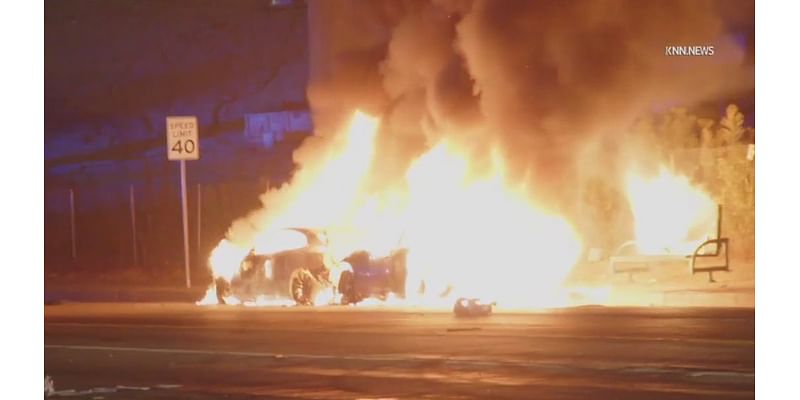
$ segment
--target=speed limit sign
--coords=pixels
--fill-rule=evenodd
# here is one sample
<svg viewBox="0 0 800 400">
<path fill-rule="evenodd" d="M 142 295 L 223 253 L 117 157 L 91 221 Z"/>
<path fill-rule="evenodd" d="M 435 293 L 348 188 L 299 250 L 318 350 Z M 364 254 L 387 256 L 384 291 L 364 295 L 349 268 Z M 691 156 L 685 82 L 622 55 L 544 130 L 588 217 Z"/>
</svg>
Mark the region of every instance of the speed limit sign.
<svg viewBox="0 0 800 400">
<path fill-rule="evenodd" d="M 196 116 L 169 116 L 167 119 L 167 152 L 168 160 L 199 160 L 199 155 L 198 125 Z"/>
<path fill-rule="evenodd" d="M 166 120 L 167 124 L 167 154 L 168 160 L 180 160 L 181 198 L 181 206 L 183 227 L 184 263 L 186 282 L 186 287 L 191 288 L 188 234 L 188 217 L 186 181 L 186 160 L 199 160 L 199 140 L 197 118 L 194 116 L 168 116 Z"/>
</svg>

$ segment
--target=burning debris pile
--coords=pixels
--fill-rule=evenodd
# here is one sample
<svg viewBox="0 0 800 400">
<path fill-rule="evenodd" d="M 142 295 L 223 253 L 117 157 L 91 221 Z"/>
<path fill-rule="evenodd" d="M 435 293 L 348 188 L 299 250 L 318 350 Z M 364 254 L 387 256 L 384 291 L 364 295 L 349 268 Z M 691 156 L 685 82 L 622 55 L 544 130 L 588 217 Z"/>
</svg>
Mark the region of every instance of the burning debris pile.
<svg viewBox="0 0 800 400">
<path fill-rule="evenodd" d="M 284 292 L 299 303 L 319 304 L 349 298 L 400 298 L 407 303 L 437 304 L 443 296 L 448 308 L 456 297 L 479 298 L 519 307 L 561 305 L 567 299 L 560 287 L 584 251 L 583 232 L 578 229 L 582 170 L 589 169 L 627 195 L 637 239 L 646 244 L 642 251 L 680 251 L 693 240 L 687 232 L 704 225 L 714 204 L 708 196 L 666 169 L 653 180 L 629 174 L 637 164 L 653 159 L 654 151 L 622 134 L 639 118 L 662 104 L 688 104 L 752 87 L 752 66 L 743 66 L 744 51 L 726 33 L 716 2 L 692 1 L 594 3 L 491 2 L 477 1 L 374 1 L 345 7 L 339 2 L 313 2 L 309 5 L 312 75 L 309 90 L 317 131 L 294 155 L 298 168 L 291 182 L 260 197 L 263 207 L 233 223 L 227 236 L 211 254 L 209 262 L 218 283 L 235 281 L 247 260 L 270 282 L 282 274 Z M 668 59 L 663 56 L 664 46 L 674 43 L 715 43 L 714 59 Z M 302 228 L 315 234 L 284 239 L 285 228 Z M 227 297 L 216 285 L 204 302 Z M 597 146 L 614 150 L 607 153 L 587 151 Z M 273 301 L 249 295 L 252 303 Z M 662 205 L 680 215 L 664 214 Z"/>
</svg>

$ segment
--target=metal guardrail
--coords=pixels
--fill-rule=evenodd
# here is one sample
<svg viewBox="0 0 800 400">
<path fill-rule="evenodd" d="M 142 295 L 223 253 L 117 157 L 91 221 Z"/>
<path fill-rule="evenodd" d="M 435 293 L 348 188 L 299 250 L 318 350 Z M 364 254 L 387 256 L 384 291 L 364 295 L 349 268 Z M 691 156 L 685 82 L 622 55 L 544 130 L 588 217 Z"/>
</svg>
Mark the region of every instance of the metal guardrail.
<svg viewBox="0 0 800 400">
<path fill-rule="evenodd" d="M 696 247 L 692 254 L 631 255 L 621 255 L 625 249 L 636 246 L 636 242 L 632 240 L 624 243 L 616 249 L 614 255 L 609 258 L 609 265 L 612 273 L 627 273 L 629 281 L 633 281 L 633 274 L 650 270 L 652 265 L 657 264 L 680 262 L 686 262 L 692 275 L 699 273 L 708 273 L 708 283 L 714 283 L 713 272 L 730 272 L 729 255 L 729 239 L 721 237 L 721 225 L 722 207 L 718 204 L 717 227 L 716 237 L 707 240 Z M 724 255 L 724 264 L 718 265 L 698 266 L 697 258 L 715 258 Z M 713 252 L 708 253 L 702 252 L 708 245 L 715 245 Z M 634 264 L 634 266 L 623 267 L 626 264 Z"/>
</svg>

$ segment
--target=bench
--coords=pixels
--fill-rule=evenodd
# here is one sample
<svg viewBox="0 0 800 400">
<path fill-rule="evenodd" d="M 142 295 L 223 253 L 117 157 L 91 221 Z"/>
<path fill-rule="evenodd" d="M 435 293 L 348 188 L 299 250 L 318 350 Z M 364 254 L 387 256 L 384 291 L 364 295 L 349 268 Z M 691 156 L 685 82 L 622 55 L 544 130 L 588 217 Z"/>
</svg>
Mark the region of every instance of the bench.
<svg viewBox="0 0 800 400">
<path fill-rule="evenodd" d="M 681 262 L 686 263 L 691 274 L 707 273 L 709 282 L 714 283 L 713 272 L 730 272 L 728 249 L 729 249 L 729 239 L 721 237 L 721 225 L 722 207 L 718 204 L 717 212 L 716 237 L 708 239 L 699 244 L 691 254 L 631 255 L 623 255 L 626 250 L 637 247 L 637 242 L 632 240 L 621 244 L 609 259 L 609 265 L 612 273 L 617 274 L 621 273 L 628 274 L 629 281 L 633 281 L 633 274 L 650 271 L 652 265 Z M 698 265 L 698 260 L 706 258 L 720 258 L 724 259 L 724 263 L 718 263 L 714 265 Z M 710 246 L 713 246 L 713 251 L 707 252 Z"/>
</svg>

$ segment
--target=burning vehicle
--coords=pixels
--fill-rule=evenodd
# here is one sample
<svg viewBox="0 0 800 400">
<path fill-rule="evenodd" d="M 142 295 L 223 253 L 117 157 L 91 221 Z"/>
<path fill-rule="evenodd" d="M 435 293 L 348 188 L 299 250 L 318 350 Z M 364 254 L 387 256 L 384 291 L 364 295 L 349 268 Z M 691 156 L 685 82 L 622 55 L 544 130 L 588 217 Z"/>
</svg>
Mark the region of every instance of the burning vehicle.
<svg viewBox="0 0 800 400">
<path fill-rule="evenodd" d="M 376 298 L 384 300 L 391 294 L 401 298 L 405 298 L 405 292 L 407 276 L 406 259 L 407 249 L 399 249 L 384 257 L 375 258 L 366 251 L 359 251 L 355 252 L 343 260 L 346 267 L 341 273 L 337 288 L 341 295 L 341 304 L 355 304 L 367 298 Z"/>
<path fill-rule="evenodd" d="M 356 251 L 341 260 L 336 260 L 328 250 L 326 237 L 323 231 L 304 228 L 292 228 L 288 230 L 302 233 L 308 242 L 305 246 L 264 254 L 251 250 L 241 263 L 238 271 L 230 280 L 220 277 L 215 278 L 216 297 L 219 304 L 225 304 L 233 297 L 242 302 L 252 302 L 263 296 L 279 299 L 290 299 L 298 305 L 316 305 L 326 292 L 330 294 L 327 298 L 338 298 L 341 304 L 355 304 L 367 298 L 385 299 L 390 295 L 405 297 L 406 276 L 405 249 L 396 250 L 386 257 L 373 257 L 368 251 Z"/>
<path fill-rule="evenodd" d="M 379 119 L 356 110 L 347 127 L 316 142 L 320 146 L 288 183 L 268 190 L 260 198 L 263 206 L 234 221 L 225 236 L 209 255 L 209 266 L 216 282 L 199 304 L 242 302 L 248 305 L 285 304 L 313 305 L 334 303 L 354 304 L 373 299 L 387 303 L 447 307 L 458 297 L 491 299 L 504 304 L 542 305 L 554 303 L 549 289 L 561 283 L 580 256 L 581 240 L 567 218 L 537 202 L 523 185 L 517 184 L 506 174 L 508 167 L 499 149 L 478 166 L 470 162 L 470 147 L 456 141 L 438 140 L 392 177 L 383 177 L 382 168 L 374 168 Z M 293 229 L 307 236 L 302 242 L 281 237 L 286 227 L 325 227 L 326 229 Z M 516 279 L 495 279 L 513 275 Z M 535 265 L 530 254 L 536 254 Z"/>
</svg>

